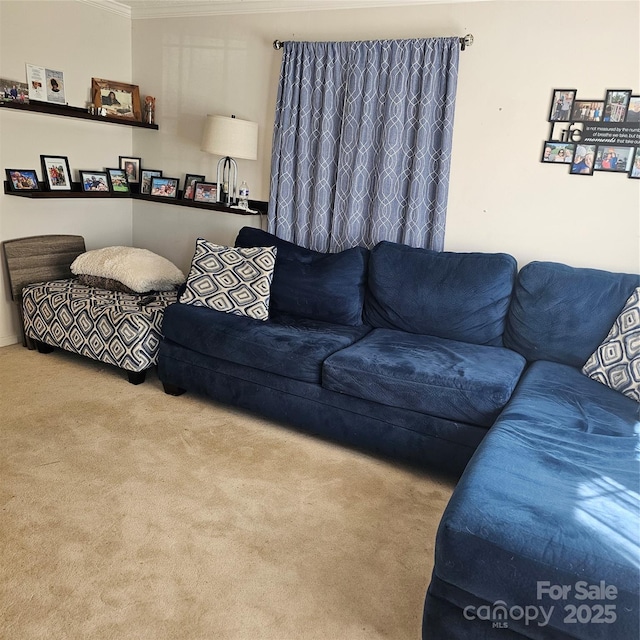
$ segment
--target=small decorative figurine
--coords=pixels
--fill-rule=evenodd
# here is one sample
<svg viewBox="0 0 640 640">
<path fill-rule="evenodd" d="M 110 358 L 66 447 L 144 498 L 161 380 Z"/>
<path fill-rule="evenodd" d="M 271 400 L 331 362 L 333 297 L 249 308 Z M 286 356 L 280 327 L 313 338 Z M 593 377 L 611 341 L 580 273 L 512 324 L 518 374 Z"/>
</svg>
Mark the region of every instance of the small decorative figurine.
<svg viewBox="0 0 640 640">
<path fill-rule="evenodd" d="M 148 124 L 154 124 L 155 116 L 155 106 L 156 98 L 151 96 L 146 96 L 144 103 L 144 121 Z"/>
</svg>

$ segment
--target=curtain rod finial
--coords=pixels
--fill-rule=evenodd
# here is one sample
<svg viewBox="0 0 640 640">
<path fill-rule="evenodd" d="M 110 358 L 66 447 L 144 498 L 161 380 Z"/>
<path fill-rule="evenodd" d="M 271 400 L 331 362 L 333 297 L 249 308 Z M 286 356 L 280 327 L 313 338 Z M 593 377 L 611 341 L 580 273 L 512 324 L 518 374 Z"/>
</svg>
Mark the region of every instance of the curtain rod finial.
<svg viewBox="0 0 640 640">
<path fill-rule="evenodd" d="M 461 50 L 464 51 L 466 47 L 470 46 L 473 44 L 474 40 L 474 36 L 472 34 L 468 34 L 465 36 L 460 38 L 460 40 Z"/>
<path fill-rule="evenodd" d="M 277 50 L 280 50 L 283 46 L 284 43 L 281 41 L 277 39 L 273 41 L 273 48 Z"/>
</svg>

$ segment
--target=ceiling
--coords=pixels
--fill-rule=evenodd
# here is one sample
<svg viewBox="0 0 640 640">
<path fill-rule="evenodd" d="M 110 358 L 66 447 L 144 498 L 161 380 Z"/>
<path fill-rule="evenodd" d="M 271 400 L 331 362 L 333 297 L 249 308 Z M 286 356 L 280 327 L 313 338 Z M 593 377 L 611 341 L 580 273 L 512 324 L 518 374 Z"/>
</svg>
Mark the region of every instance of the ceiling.
<svg viewBox="0 0 640 640">
<path fill-rule="evenodd" d="M 171 17 L 184 17 L 229 14 L 281 12 L 288 11 L 342 9 L 438 4 L 448 4 L 460 2 L 483 2 L 488 0 L 78 0 L 112 12 L 127 16 L 133 19 Z"/>
</svg>

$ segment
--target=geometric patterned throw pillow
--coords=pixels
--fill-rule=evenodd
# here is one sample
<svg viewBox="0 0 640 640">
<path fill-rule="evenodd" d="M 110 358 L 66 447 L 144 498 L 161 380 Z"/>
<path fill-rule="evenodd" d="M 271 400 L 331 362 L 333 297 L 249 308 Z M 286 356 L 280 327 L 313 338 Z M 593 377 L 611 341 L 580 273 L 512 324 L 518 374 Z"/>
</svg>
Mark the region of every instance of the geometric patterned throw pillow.
<svg viewBox="0 0 640 640">
<path fill-rule="evenodd" d="M 275 263 L 276 247 L 235 248 L 217 245 L 198 237 L 185 291 L 180 298 L 180 303 L 207 307 L 217 311 L 250 317 L 259 320 L 268 320 L 270 289 Z"/>
<path fill-rule="evenodd" d="M 623 309 L 603 342 L 589 358 L 583 367 L 582 372 L 589 377 L 610 387 L 640 402 L 640 288 L 636 288 L 625 304 Z"/>
</svg>

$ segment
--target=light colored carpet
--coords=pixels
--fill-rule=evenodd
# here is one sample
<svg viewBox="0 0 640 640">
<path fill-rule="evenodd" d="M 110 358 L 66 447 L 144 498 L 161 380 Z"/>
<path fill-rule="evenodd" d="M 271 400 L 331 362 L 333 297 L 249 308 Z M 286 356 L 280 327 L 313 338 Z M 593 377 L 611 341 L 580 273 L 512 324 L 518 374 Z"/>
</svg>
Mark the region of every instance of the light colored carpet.
<svg viewBox="0 0 640 640">
<path fill-rule="evenodd" d="M 116 369 L 59 350 L 46 356 L 16 345 L 0 349 L 0 637 L 15 640 L 47 639 L 179 640 L 328 640 L 419 639 L 424 596 L 431 572 L 436 527 L 453 488 L 453 481 L 368 456 L 188 394 L 177 398 L 165 395 L 154 372 L 143 385 L 134 386 Z"/>
</svg>

